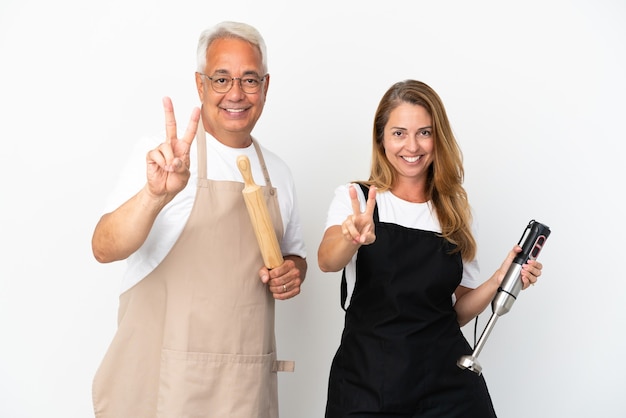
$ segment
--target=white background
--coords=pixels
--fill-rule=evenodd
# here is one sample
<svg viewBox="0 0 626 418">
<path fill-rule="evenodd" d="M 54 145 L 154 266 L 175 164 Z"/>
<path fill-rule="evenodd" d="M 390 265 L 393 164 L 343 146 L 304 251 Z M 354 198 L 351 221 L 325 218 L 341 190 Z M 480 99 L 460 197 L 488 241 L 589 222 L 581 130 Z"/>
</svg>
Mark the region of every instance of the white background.
<svg viewBox="0 0 626 418">
<path fill-rule="evenodd" d="M 339 306 L 339 274 L 322 274 L 317 266 L 316 254 L 330 200 L 337 185 L 369 176 L 372 118 L 380 96 L 395 81 L 413 77 L 431 85 L 442 97 L 465 157 L 466 185 L 480 225 L 479 243 L 484 279 L 490 275 L 517 241 L 530 218 L 549 225 L 553 231 L 540 257 L 546 267 L 538 285 L 523 293 L 509 314 L 500 318 L 479 358 L 500 417 L 624 417 L 623 395 L 626 384 L 626 310 L 622 242 L 626 232 L 623 207 L 626 74 L 626 2 L 617 0 L 443 1 L 258 1 L 217 2 L 184 0 L 176 1 L 3 0 L 0 4 L 0 170 L 2 193 L 0 224 L 0 417 L 91 417 L 91 380 L 115 331 L 118 289 L 123 263 L 100 265 L 91 256 L 90 237 L 131 146 L 141 135 L 162 132 L 161 97 L 170 95 L 182 129 L 197 101 L 194 82 L 196 38 L 204 28 L 222 20 L 242 20 L 257 26 L 268 44 L 271 83 L 265 112 L 253 134 L 288 162 L 297 181 L 309 255 L 309 273 L 300 296 L 277 306 L 279 358 L 296 360 L 296 373 L 279 375 L 282 418 L 322 418 L 328 371 L 341 332 L 343 316 Z M 490 307 L 479 319 L 479 333 L 491 312 Z M 463 330 L 472 341 L 473 323 Z"/>
</svg>

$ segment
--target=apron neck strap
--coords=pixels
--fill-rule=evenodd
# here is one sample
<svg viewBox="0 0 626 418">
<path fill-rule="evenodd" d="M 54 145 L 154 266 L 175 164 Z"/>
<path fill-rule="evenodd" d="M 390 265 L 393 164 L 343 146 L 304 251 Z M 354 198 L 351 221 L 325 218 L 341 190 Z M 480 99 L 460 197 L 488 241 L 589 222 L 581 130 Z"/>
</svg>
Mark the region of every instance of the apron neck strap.
<svg viewBox="0 0 626 418">
<path fill-rule="evenodd" d="M 206 155 L 207 151 L 206 139 L 206 135 L 202 119 L 201 117 L 197 128 L 196 136 L 198 167 L 198 179 L 207 179 L 207 159 Z M 260 146 L 256 140 L 252 139 L 252 144 L 253 144 L 262 169 L 266 185 L 272 190 L 273 189 L 270 178 Z"/>
</svg>

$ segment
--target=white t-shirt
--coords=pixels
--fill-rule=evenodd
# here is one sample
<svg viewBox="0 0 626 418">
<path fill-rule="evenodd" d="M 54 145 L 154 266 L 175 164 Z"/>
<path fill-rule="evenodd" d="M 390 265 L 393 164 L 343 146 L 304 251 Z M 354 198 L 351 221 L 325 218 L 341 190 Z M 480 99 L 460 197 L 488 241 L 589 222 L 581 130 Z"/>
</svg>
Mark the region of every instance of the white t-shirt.
<svg viewBox="0 0 626 418">
<path fill-rule="evenodd" d="M 148 275 L 167 255 L 180 235 L 192 210 L 197 188 L 197 148 L 195 140 L 190 149 L 190 178 L 187 185 L 158 215 L 146 240 L 138 250 L 127 258 L 127 267 L 123 276 L 120 292 L 124 292 Z M 295 186 L 290 169 L 282 159 L 272 152 L 261 146 L 263 156 L 272 184 L 276 189 L 283 225 L 284 233 L 280 247 L 283 255 L 295 255 L 305 258 L 306 253 L 297 204 Z M 249 158 L 254 182 L 260 186 L 265 185 L 265 180 L 256 151 L 253 145 L 243 149 L 227 147 L 207 133 L 207 177 L 212 180 L 243 182 L 242 176 L 236 165 L 236 160 L 239 155 L 245 155 Z M 135 194 L 146 184 L 146 154 L 163 141 L 164 135 L 152 138 L 144 138 L 138 142 L 113 192 L 109 197 L 105 209 L 105 213 L 113 211 Z"/>
<path fill-rule="evenodd" d="M 381 222 L 397 224 L 404 227 L 436 232 L 441 232 L 440 224 L 430 201 L 423 203 L 413 203 L 398 198 L 389 191 L 377 192 L 376 196 L 379 218 Z M 349 215 L 353 214 L 349 191 L 350 183 L 337 187 L 328 212 L 325 229 L 335 225 L 341 225 Z M 479 266 L 476 258 L 470 262 L 463 262 L 463 273 L 461 285 L 472 289 L 479 286 Z M 356 261 L 357 255 L 356 253 L 345 268 L 347 287 L 347 298 L 344 308 L 348 307 L 356 282 Z M 366 207 L 366 198 L 359 186 L 355 184 L 362 212 Z M 453 303 L 455 299 L 452 294 Z"/>
</svg>

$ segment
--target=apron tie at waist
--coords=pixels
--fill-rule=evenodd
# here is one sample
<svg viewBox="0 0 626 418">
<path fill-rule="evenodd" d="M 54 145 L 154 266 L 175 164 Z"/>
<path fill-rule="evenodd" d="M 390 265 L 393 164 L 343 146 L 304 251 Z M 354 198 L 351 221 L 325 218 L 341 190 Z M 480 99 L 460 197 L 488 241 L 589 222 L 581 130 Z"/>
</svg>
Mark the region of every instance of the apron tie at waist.
<svg viewBox="0 0 626 418">
<path fill-rule="evenodd" d="M 273 362 L 272 367 L 272 372 L 294 372 L 295 368 L 295 361 L 294 361 L 277 360 Z"/>
</svg>

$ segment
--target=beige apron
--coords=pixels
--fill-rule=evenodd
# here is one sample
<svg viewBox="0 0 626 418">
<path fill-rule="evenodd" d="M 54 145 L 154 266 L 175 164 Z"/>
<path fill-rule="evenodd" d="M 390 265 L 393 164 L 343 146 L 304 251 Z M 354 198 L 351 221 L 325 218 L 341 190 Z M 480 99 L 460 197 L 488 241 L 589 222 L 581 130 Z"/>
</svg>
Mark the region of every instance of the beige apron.
<svg viewBox="0 0 626 418">
<path fill-rule="evenodd" d="M 196 138 L 198 150 L 198 188 L 192 212 L 178 240 L 160 265 L 136 285 L 121 295 L 118 316 L 118 330 L 93 380 L 93 399 L 95 416 L 99 418 L 235 418 L 278 418 L 277 383 L 276 371 L 293 370 L 293 362 L 277 362 L 274 326 L 274 298 L 257 276 L 263 261 L 242 195 L 243 183 L 206 179 L 206 141 L 201 122 Z M 275 190 L 271 184 L 260 148 L 254 143 L 266 180 L 263 190 L 277 235 L 282 238 L 283 228 Z"/>
</svg>

